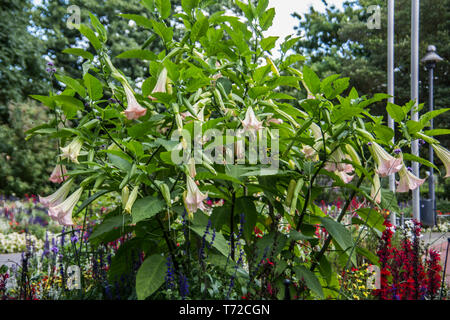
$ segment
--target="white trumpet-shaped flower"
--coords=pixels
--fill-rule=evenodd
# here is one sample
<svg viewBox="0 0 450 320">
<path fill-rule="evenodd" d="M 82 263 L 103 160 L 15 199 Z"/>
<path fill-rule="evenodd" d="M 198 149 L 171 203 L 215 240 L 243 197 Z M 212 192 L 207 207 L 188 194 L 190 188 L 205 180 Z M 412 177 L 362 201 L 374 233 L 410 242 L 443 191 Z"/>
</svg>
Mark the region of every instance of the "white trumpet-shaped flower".
<svg viewBox="0 0 450 320">
<path fill-rule="evenodd" d="M 207 199 L 208 195 L 201 193 L 198 187 L 193 179 L 189 176 L 187 176 L 187 190 L 184 194 L 184 203 L 190 217 L 199 209 L 205 212 L 207 209 L 203 201 Z"/>
<path fill-rule="evenodd" d="M 76 137 L 74 140 L 65 147 L 60 147 L 60 148 L 62 152 L 61 157 L 64 159 L 68 159 L 73 162 L 79 164 L 78 159 L 77 159 L 80 153 L 83 143 L 83 142 L 80 137 Z"/>
<path fill-rule="evenodd" d="M 73 183 L 73 179 L 69 179 L 55 192 L 47 197 L 43 197 L 39 196 L 39 199 L 40 203 L 46 207 L 52 207 L 57 205 L 63 202 L 66 198 L 71 188 Z"/>
<path fill-rule="evenodd" d="M 49 181 L 53 182 L 54 183 L 60 183 L 64 181 L 64 177 L 67 173 L 67 171 L 65 165 L 57 164 L 53 170 L 50 177 L 49 176 Z"/>
<path fill-rule="evenodd" d="M 446 178 L 450 177 L 450 151 L 437 144 L 433 144 L 433 147 L 436 153 L 436 154 L 443 163 L 445 167 L 446 171 L 446 174 L 444 178 Z"/>
<path fill-rule="evenodd" d="M 123 86 L 124 88 L 127 100 L 127 108 L 124 112 L 128 120 L 138 119 L 146 114 L 147 109 L 141 106 L 137 101 L 132 90 L 126 82 Z"/>
<path fill-rule="evenodd" d="M 373 177 L 372 185 L 371 189 L 371 193 L 370 195 L 374 202 L 379 203 L 381 202 L 381 187 L 379 175 L 376 172 Z"/>
<path fill-rule="evenodd" d="M 163 69 L 159 75 L 157 81 L 157 82 L 153 90 L 152 89 L 152 93 L 165 93 L 166 91 L 166 85 L 168 81 L 167 73 L 167 69 L 165 68 L 163 68 Z M 149 94 L 149 98 L 153 100 L 157 100 L 157 98 L 153 97 L 150 95 Z"/>
<path fill-rule="evenodd" d="M 72 213 L 81 196 L 83 191 L 82 186 L 74 192 L 63 202 L 56 206 L 49 207 L 49 216 L 60 224 L 64 226 L 73 226 L 72 217 Z"/>
<path fill-rule="evenodd" d="M 373 151 L 373 155 L 377 165 L 376 169 L 376 173 L 381 177 L 385 177 L 389 175 L 400 171 L 403 165 L 402 158 L 396 158 L 387 153 L 382 147 L 375 142 L 371 142 L 371 150 Z"/>
<path fill-rule="evenodd" d="M 251 106 L 247 109 L 246 114 L 244 119 L 242 122 L 243 127 L 245 131 L 254 130 L 259 130 L 263 128 L 262 123 L 262 121 L 258 121 L 258 120 Z"/>
<path fill-rule="evenodd" d="M 399 172 L 398 172 L 400 179 L 401 180 L 397 182 L 397 186 L 396 191 L 401 193 L 403 192 L 407 192 L 410 190 L 414 190 L 424 183 L 426 179 L 421 179 L 413 174 L 406 168 L 404 164 L 403 164 Z"/>
</svg>

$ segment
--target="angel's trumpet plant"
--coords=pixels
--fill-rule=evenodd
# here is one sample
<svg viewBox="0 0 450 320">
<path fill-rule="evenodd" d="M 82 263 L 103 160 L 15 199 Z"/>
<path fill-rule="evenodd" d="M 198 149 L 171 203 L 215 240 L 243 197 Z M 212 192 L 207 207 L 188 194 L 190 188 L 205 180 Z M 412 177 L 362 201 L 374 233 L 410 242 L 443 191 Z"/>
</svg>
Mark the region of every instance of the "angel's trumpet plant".
<svg viewBox="0 0 450 320">
<path fill-rule="evenodd" d="M 403 192 L 407 192 L 410 190 L 414 190 L 420 186 L 424 183 L 426 179 L 421 179 L 413 174 L 406 168 L 404 164 L 403 165 L 399 172 L 398 172 L 400 179 L 401 180 L 396 183 L 398 184 L 396 190 L 396 191 L 401 193 Z"/>
<path fill-rule="evenodd" d="M 62 153 L 61 155 L 62 159 L 68 159 L 73 162 L 77 164 L 79 164 L 78 159 L 83 143 L 81 139 L 82 138 L 76 137 L 74 140 L 65 147 L 60 147 Z"/>
<path fill-rule="evenodd" d="M 61 203 L 56 206 L 49 207 L 49 216 L 54 220 L 58 221 L 58 223 L 64 226 L 72 226 L 73 224 L 72 219 L 72 215 L 73 211 L 81 196 L 83 191 L 83 187 L 80 187 L 65 200 Z"/>
<path fill-rule="evenodd" d="M 40 203 L 46 207 L 52 207 L 57 205 L 63 202 L 66 198 L 71 188 L 73 183 L 73 179 L 69 179 L 55 192 L 47 197 L 43 197 L 39 196 L 39 199 Z"/>
<path fill-rule="evenodd" d="M 53 170 L 50 177 L 49 176 L 49 181 L 53 182 L 54 183 L 60 183 L 64 181 L 64 178 L 63 178 L 67 173 L 66 167 L 65 165 L 57 164 Z"/>
<path fill-rule="evenodd" d="M 385 177 L 397 172 L 402 169 L 403 163 L 402 158 L 396 158 L 387 153 L 382 147 L 375 142 L 370 142 L 369 146 L 376 162 L 376 173 L 381 177 Z"/>
<path fill-rule="evenodd" d="M 189 176 L 187 176 L 187 190 L 184 194 L 184 200 L 185 206 L 188 212 L 188 215 L 192 218 L 193 214 L 199 209 L 205 212 L 207 209 L 203 201 L 207 199 L 208 195 L 201 192 L 193 179 Z"/>
<path fill-rule="evenodd" d="M 443 163 L 445 167 L 446 171 L 446 174 L 444 178 L 448 178 L 450 175 L 450 151 L 437 144 L 433 144 L 433 147 L 436 153 L 436 154 Z"/>
</svg>

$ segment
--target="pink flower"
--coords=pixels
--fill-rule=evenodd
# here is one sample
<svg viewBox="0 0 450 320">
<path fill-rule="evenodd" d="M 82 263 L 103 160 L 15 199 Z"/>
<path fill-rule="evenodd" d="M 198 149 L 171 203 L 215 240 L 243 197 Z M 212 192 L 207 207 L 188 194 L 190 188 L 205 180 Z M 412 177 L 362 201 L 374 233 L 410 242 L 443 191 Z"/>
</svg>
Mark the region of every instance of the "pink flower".
<svg viewBox="0 0 450 320">
<path fill-rule="evenodd" d="M 65 165 L 57 164 L 54 169 L 49 179 L 49 181 L 53 182 L 54 183 L 60 183 L 64 181 L 63 176 L 64 176 L 68 173 L 67 172 Z"/>
<path fill-rule="evenodd" d="M 341 178 L 342 181 L 347 184 L 347 183 L 351 182 L 354 176 L 355 175 L 349 175 L 344 171 L 335 171 L 334 173 Z"/>
<path fill-rule="evenodd" d="M 244 119 L 242 122 L 243 127 L 245 131 L 252 130 L 259 130 L 263 128 L 262 123 L 262 122 L 257 119 L 255 114 L 251 106 L 247 108 L 246 114 Z"/>
<path fill-rule="evenodd" d="M 437 156 L 440 158 L 444 165 L 446 170 L 446 174 L 444 178 L 446 178 L 450 177 L 450 151 L 437 144 L 433 144 L 434 151 L 435 151 Z"/>
<path fill-rule="evenodd" d="M 396 191 L 399 192 L 407 192 L 410 190 L 414 190 L 424 183 L 426 179 L 421 179 L 416 176 L 409 171 L 403 164 L 399 172 L 398 172 L 400 179 L 401 180 L 397 182 L 397 186 Z"/>
<path fill-rule="evenodd" d="M 376 169 L 376 173 L 381 177 L 385 177 L 397 172 L 402 168 L 403 164 L 402 158 L 395 158 L 389 154 L 379 145 L 375 142 L 372 142 L 370 147 L 375 160 L 377 165 Z"/>
<path fill-rule="evenodd" d="M 74 208 L 78 202 L 81 196 L 83 191 L 82 187 L 79 188 L 63 202 L 55 206 L 49 207 L 49 216 L 54 220 L 58 221 L 58 223 L 64 226 L 73 226 L 72 217 L 72 213 Z"/>
<path fill-rule="evenodd" d="M 152 93 L 156 93 L 160 92 L 161 93 L 165 93 L 166 91 L 166 86 L 168 79 L 167 74 L 167 70 L 168 69 L 164 68 L 163 69 L 159 75 L 157 81 L 157 82 L 152 92 Z M 150 95 L 148 97 L 153 100 L 157 100 L 158 99 Z"/>
<path fill-rule="evenodd" d="M 188 175 L 187 178 L 187 190 L 184 195 L 184 200 L 186 208 L 190 217 L 199 209 L 204 212 L 208 209 L 203 202 L 207 197 L 207 193 L 205 194 L 201 193 L 198 187 L 193 179 Z"/>
<path fill-rule="evenodd" d="M 137 101 L 132 90 L 128 85 L 129 84 L 125 84 L 124 89 L 126 94 L 127 100 L 128 105 L 127 108 L 124 112 L 128 120 L 138 119 L 140 117 L 144 116 L 146 113 L 147 109 L 142 107 Z"/>
<path fill-rule="evenodd" d="M 283 123 L 283 120 L 278 118 L 277 119 L 273 118 L 271 118 L 267 120 L 268 123 L 281 124 Z"/>
<path fill-rule="evenodd" d="M 63 202 L 68 194 L 72 185 L 73 181 L 73 179 L 69 179 L 55 192 L 47 197 L 43 197 L 39 196 L 39 199 L 40 203 L 46 207 L 50 207 L 55 206 Z"/>
</svg>

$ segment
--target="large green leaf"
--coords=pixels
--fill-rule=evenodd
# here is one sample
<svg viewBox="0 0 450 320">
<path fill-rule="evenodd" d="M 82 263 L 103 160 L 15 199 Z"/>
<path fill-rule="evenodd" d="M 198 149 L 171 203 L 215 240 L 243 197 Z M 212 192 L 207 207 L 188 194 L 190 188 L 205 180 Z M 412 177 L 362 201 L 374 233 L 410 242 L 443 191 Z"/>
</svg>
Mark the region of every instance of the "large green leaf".
<svg viewBox="0 0 450 320">
<path fill-rule="evenodd" d="M 325 228 L 328 232 L 344 251 L 350 250 L 353 245 L 352 237 L 350 231 L 342 224 L 328 217 L 320 217 L 320 220 Z"/>
<path fill-rule="evenodd" d="M 86 25 L 82 24 L 79 27 L 79 31 L 86 37 L 95 49 L 95 50 L 99 50 L 100 49 L 102 45 L 100 41 L 95 34 L 93 30 Z"/>
<path fill-rule="evenodd" d="M 320 298 L 323 299 L 324 297 L 323 290 L 321 285 L 316 275 L 312 272 L 303 266 L 296 266 L 293 268 L 297 278 L 302 279 L 304 280 L 307 287 Z"/>
<path fill-rule="evenodd" d="M 249 197 L 242 197 L 237 199 L 236 198 L 235 209 L 235 213 L 239 216 L 240 214 L 244 214 L 244 219 L 245 219 L 243 231 L 245 239 L 248 241 L 250 241 L 257 219 L 257 213 L 253 198 Z"/>
<path fill-rule="evenodd" d="M 106 233 L 107 233 L 117 228 L 121 228 L 127 225 L 130 221 L 130 216 L 128 215 L 118 215 L 116 216 L 108 217 L 101 223 L 95 227 L 92 233 L 89 238 L 91 240 L 100 237 Z"/>
<path fill-rule="evenodd" d="M 320 80 L 316 73 L 310 68 L 309 67 L 305 65 L 303 68 L 303 79 L 307 87 L 311 92 L 313 94 L 315 94 L 319 92 L 320 88 Z"/>
<path fill-rule="evenodd" d="M 136 276 L 136 291 L 138 300 L 143 300 L 152 295 L 165 281 L 165 276 L 167 271 L 166 260 L 164 256 L 158 254 L 154 254 L 146 258 L 145 260 L 139 269 Z"/>
<path fill-rule="evenodd" d="M 103 95 L 103 88 L 100 80 L 99 80 L 87 72 L 84 76 L 84 83 L 88 91 L 89 97 L 93 100 L 100 100 Z"/>
<path fill-rule="evenodd" d="M 275 15 L 275 8 L 270 8 L 270 9 L 266 11 L 262 14 L 260 19 L 261 29 L 265 31 L 266 30 L 270 28 L 272 26 L 274 17 Z"/>
<path fill-rule="evenodd" d="M 68 76 L 63 75 L 55 74 L 55 76 L 59 81 L 64 83 L 65 84 L 69 87 L 76 91 L 80 96 L 84 98 L 86 96 L 86 92 L 84 87 L 75 79 L 72 78 Z"/>
<path fill-rule="evenodd" d="M 154 216 L 163 210 L 165 206 L 165 202 L 161 199 L 155 197 L 147 196 L 147 197 L 139 199 L 135 202 L 132 208 L 132 220 L 134 224 L 145 219 L 148 219 Z"/>
<path fill-rule="evenodd" d="M 397 122 L 402 122 L 404 119 L 406 115 L 403 109 L 399 106 L 395 104 L 389 103 L 388 103 L 387 107 L 387 111 L 393 120 Z"/>
<path fill-rule="evenodd" d="M 161 17 L 161 19 L 166 19 L 170 16 L 171 10 L 171 1 L 169 0 L 156 0 L 156 6 Z"/>
<path fill-rule="evenodd" d="M 55 101 L 61 104 L 61 107 L 64 113 L 68 119 L 72 118 L 76 115 L 78 110 L 82 110 L 84 107 L 83 103 L 79 100 L 71 96 L 61 95 L 54 97 L 54 101 Z"/>
<path fill-rule="evenodd" d="M 143 16 L 135 14 L 119 14 L 121 17 L 135 21 L 137 25 L 138 25 L 145 28 L 152 29 L 152 25 L 151 20 L 150 20 Z"/>
<path fill-rule="evenodd" d="M 200 38 L 205 35 L 208 29 L 209 24 L 208 19 L 207 17 L 200 17 L 195 23 L 192 28 L 191 34 L 191 38 L 192 42 L 194 42 Z"/>
<path fill-rule="evenodd" d="M 94 56 L 89 52 L 83 49 L 77 48 L 68 48 L 61 51 L 64 53 L 70 54 L 74 55 L 79 56 L 92 61 L 94 58 Z"/>
</svg>

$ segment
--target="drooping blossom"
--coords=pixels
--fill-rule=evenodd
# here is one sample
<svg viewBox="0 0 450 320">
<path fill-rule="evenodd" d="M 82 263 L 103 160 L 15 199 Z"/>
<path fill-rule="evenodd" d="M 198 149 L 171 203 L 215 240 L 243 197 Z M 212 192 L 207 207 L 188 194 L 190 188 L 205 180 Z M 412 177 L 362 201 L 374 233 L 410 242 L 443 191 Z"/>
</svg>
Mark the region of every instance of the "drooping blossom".
<svg viewBox="0 0 450 320">
<path fill-rule="evenodd" d="M 47 197 L 43 197 L 39 196 L 39 199 L 40 203 L 46 207 L 52 207 L 57 205 L 63 202 L 66 198 L 71 188 L 73 183 L 73 179 L 69 179 L 55 192 Z"/>
<path fill-rule="evenodd" d="M 196 174 L 195 158 L 193 158 L 191 157 L 188 162 L 188 169 L 190 177 L 195 178 Z"/>
<path fill-rule="evenodd" d="M 352 165 L 347 163 L 343 162 L 345 160 L 349 160 L 349 158 L 346 154 L 345 155 L 341 149 L 342 148 L 337 148 L 330 156 L 324 167 L 324 169 L 331 172 L 332 171 L 337 171 L 341 172 L 348 173 L 352 172 L 354 170 Z"/>
<path fill-rule="evenodd" d="M 283 122 L 283 120 L 278 118 L 269 118 L 267 121 L 267 123 L 282 124 Z"/>
<path fill-rule="evenodd" d="M 57 164 L 53 170 L 49 179 L 49 181 L 53 182 L 54 183 L 60 183 L 64 181 L 64 178 L 63 178 L 67 173 L 67 171 L 65 165 Z"/>
<path fill-rule="evenodd" d="M 379 175 L 376 172 L 373 177 L 372 185 L 371 189 L 371 193 L 370 195 L 374 202 L 379 203 L 381 202 L 381 187 Z"/>
<path fill-rule="evenodd" d="M 124 209 L 127 213 L 131 214 L 131 210 L 137 198 L 139 187 L 140 186 L 135 186 L 131 192 L 128 198 Z"/>
<path fill-rule="evenodd" d="M 262 123 L 262 121 L 258 121 L 258 120 L 251 106 L 247 109 L 246 114 L 244 119 L 242 122 L 243 127 L 245 131 L 248 131 L 259 130 L 263 128 Z"/>
<path fill-rule="evenodd" d="M 68 159 L 73 162 L 77 164 L 79 164 L 78 159 L 77 159 L 80 153 L 83 142 L 80 137 L 76 137 L 74 140 L 65 147 L 60 147 L 60 148 L 62 152 L 61 157 L 64 159 Z"/>
<path fill-rule="evenodd" d="M 49 215 L 53 220 L 57 221 L 60 225 L 67 226 L 73 226 L 72 217 L 72 213 L 81 196 L 83 191 L 83 187 L 80 187 L 65 200 L 61 203 L 55 206 L 49 207 Z"/>
<path fill-rule="evenodd" d="M 124 83 L 123 87 L 124 87 L 125 92 L 127 100 L 127 108 L 124 112 L 128 120 L 133 120 L 143 116 L 146 114 L 147 109 L 141 106 L 137 101 L 132 90 L 129 86 L 128 84 Z"/>
<path fill-rule="evenodd" d="M 402 158 L 396 158 L 387 153 L 382 147 L 375 142 L 372 142 L 369 147 L 371 150 L 373 155 L 376 162 L 376 172 L 380 177 L 384 177 L 388 176 L 397 172 L 402 168 L 403 164 Z"/>
<path fill-rule="evenodd" d="M 318 156 L 316 150 L 312 147 L 308 145 L 304 145 L 301 150 L 301 151 L 305 156 L 305 158 L 309 160 L 316 161 L 318 160 Z"/>
<path fill-rule="evenodd" d="M 444 178 L 450 177 L 450 151 L 437 144 L 433 144 L 433 147 L 436 153 L 436 154 L 443 163 L 445 167 L 446 171 L 446 174 Z"/>
<path fill-rule="evenodd" d="M 346 183 L 346 184 L 351 182 L 354 176 L 355 175 L 350 175 L 348 174 L 344 171 L 339 171 L 337 170 L 333 172 L 340 177 L 343 182 Z"/>
<path fill-rule="evenodd" d="M 407 169 L 405 165 L 402 165 L 402 166 L 399 172 L 398 172 L 400 179 L 401 180 L 396 183 L 398 184 L 396 190 L 398 192 L 407 192 L 410 190 L 414 190 L 424 183 L 426 179 L 420 179 Z"/>
<path fill-rule="evenodd" d="M 189 176 L 187 176 L 187 190 L 184 194 L 184 202 L 187 210 L 190 217 L 199 209 L 204 212 L 208 209 L 203 202 L 203 201 L 207 199 L 208 195 L 201 192 L 193 179 Z"/>
<path fill-rule="evenodd" d="M 167 70 L 168 69 L 164 68 L 163 69 L 159 75 L 157 81 L 157 82 L 153 90 L 152 89 L 152 93 L 165 93 L 166 91 L 166 86 L 168 79 L 167 74 Z M 148 97 L 153 100 L 157 100 L 158 99 L 150 95 Z"/>
</svg>

